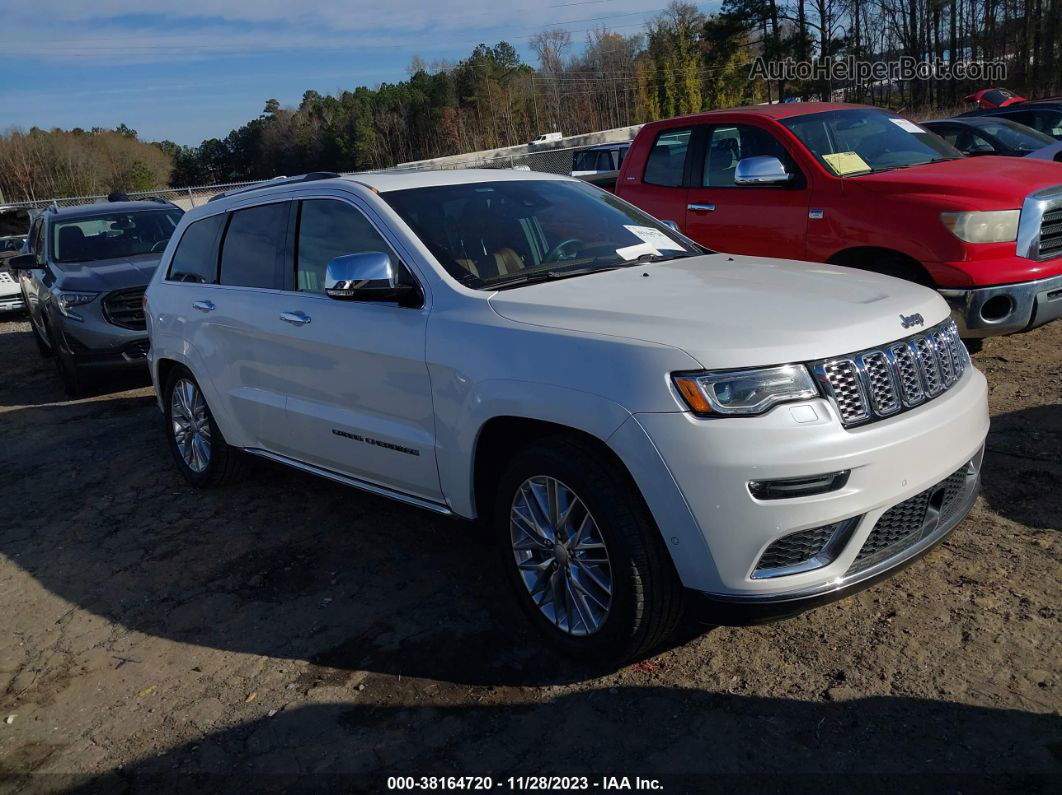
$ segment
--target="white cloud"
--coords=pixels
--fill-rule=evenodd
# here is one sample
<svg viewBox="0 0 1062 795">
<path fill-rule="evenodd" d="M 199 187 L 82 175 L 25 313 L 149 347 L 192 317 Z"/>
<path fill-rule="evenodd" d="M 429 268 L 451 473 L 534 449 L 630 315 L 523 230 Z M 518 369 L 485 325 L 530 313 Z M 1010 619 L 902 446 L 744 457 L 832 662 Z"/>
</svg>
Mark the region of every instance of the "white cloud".
<svg viewBox="0 0 1062 795">
<path fill-rule="evenodd" d="M 0 25 L 19 34 L 7 37 L 2 55 L 39 58 L 143 61 L 195 59 L 255 52 L 314 48 L 341 51 L 352 48 L 401 48 L 411 53 L 471 47 L 484 40 L 491 44 L 504 37 L 518 44 L 546 26 L 560 26 L 577 32 L 602 25 L 628 33 L 636 31 L 648 13 L 662 7 L 667 0 L 521 0 L 507 3 L 494 0 L 351 0 L 298 5 L 290 0 L 165 0 L 93 0 L 87 3 L 68 0 L 5 0 Z"/>
</svg>

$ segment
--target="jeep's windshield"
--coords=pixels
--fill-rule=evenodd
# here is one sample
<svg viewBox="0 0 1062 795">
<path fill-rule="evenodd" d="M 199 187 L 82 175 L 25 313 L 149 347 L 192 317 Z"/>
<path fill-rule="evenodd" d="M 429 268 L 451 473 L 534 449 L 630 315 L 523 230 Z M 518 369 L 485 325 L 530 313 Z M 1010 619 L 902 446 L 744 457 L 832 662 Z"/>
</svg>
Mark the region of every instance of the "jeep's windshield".
<svg viewBox="0 0 1062 795">
<path fill-rule="evenodd" d="M 530 180 L 501 180 L 494 182 L 470 183 L 407 189 L 381 194 L 454 278 L 469 286 L 491 290 L 493 285 L 534 283 L 537 279 L 525 278 L 537 273 L 580 275 L 633 263 L 655 261 L 705 252 L 651 217 L 607 193 L 578 181 Z"/>
<path fill-rule="evenodd" d="M 182 215 L 179 209 L 133 211 L 59 220 L 52 226 L 52 259 L 58 263 L 96 261 L 162 252 Z"/>
<path fill-rule="evenodd" d="M 963 157 L 959 151 L 934 134 L 899 116 L 875 109 L 846 109 L 811 114 L 781 120 L 832 174 L 850 176 L 920 165 Z"/>
</svg>

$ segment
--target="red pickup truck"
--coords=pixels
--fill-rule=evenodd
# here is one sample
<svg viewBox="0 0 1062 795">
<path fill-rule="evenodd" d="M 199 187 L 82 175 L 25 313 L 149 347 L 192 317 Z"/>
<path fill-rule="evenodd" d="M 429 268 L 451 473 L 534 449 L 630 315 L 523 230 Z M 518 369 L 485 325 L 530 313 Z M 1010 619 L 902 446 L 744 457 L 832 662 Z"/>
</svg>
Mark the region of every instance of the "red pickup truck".
<svg viewBox="0 0 1062 795">
<path fill-rule="evenodd" d="M 716 111 L 647 124 L 640 130 L 620 170 L 616 193 L 714 251 L 823 262 L 872 270 L 933 286 L 947 299 L 966 338 L 1022 332 L 1062 316 L 1062 164 L 1001 157 L 966 158 L 940 138 L 891 111 L 865 106 L 829 103 L 790 103 Z"/>
</svg>

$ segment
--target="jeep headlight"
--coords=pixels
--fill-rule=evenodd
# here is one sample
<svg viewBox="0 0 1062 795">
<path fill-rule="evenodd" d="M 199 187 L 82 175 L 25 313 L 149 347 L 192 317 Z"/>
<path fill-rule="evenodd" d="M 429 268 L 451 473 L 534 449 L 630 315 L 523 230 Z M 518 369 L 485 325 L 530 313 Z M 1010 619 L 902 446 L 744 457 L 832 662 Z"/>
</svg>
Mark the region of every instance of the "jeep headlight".
<svg viewBox="0 0 1062 795">
<path fill-rule="evenodd" d="M 819 392 L 808 370 L 802 365 L 791 364 L 776 367 L 674 375 L 674 383 L 690 408 L 698 415 L 754 415 L 763 413 L 778 403 L 808 399 L 818 396 Z"/>
<path fill-rule="evenodd" d="M 80 316 L 75 313 L 70 311 L 73 307 L 89 303 L 97 297 L 98 293 L 94 292 L 72 292 L 62 291 L 55 294 L 57 303 L 60 313 L 67 317 L 78 320 L 83 320 Z"/>
<path fill-rule="evenodd" d="M 941 221 L 959 239 L 969 243 L 1011 242 L 1016 240 L 1020 213 L 1020 209 L 1012 210 L 975 212 L 949 212 L 941 213 Z"/>
</svg>

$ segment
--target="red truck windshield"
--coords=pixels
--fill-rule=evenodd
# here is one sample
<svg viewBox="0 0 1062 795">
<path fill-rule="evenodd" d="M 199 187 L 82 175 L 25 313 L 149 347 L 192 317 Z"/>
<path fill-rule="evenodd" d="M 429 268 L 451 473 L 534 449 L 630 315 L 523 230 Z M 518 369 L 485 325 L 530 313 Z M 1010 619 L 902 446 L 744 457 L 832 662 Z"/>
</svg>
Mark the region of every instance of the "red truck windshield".
<svg viewBox="0 0 1062 795">
<path fill-rule="evenodd" d="M 901 117 L 870 109 L 845 109 L 805 115 L 781 120 L 783 125 L 790 129 L 827 169 L 839 176 L 851 176 L 919 165 L 962 157 L 961 153 L 934 134 Z"/>
</svg>

